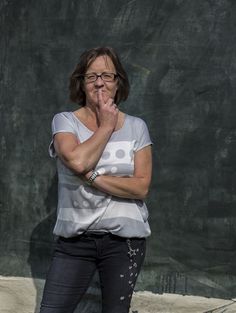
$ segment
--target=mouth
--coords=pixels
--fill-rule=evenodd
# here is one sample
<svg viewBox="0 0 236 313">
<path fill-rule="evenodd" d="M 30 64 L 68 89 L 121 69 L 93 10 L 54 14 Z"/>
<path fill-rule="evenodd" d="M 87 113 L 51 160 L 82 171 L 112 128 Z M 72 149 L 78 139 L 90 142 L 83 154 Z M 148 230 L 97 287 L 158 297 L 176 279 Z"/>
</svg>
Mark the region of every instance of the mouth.
<svg viewBox="0 0 236 313">
<path fill-rule="evenodd" d="M 101 90 L 103 94 L 104 92 L 105 94 L 106 90 Z M 93 92 L 98 93 L 98 89 L 97 89 Z"/>
</svg>

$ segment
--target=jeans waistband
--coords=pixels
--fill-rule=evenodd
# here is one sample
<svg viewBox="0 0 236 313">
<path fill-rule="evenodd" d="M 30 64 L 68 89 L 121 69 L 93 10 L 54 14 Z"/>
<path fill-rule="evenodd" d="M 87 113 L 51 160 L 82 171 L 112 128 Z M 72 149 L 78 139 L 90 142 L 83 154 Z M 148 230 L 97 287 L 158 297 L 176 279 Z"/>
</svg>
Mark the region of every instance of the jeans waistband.
<svg viewBox="0 0 236 313">
<path fill-rule="evenodd" d="M 95 237 L 99 237 L 111 235 L 109 232 L 95 231 L 88 231 L 84 232 L 81 236 Z"/>
</svg>

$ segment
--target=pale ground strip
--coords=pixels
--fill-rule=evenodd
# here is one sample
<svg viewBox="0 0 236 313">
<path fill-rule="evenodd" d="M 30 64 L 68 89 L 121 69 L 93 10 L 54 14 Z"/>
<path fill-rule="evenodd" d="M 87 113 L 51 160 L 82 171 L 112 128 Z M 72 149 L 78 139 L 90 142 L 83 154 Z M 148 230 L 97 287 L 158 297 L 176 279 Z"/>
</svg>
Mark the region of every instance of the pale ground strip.
<svg viewBox="0 0 236 313">
<path fill-rule="evenodd" d="M 136 292 L 133 297 L 131 311 L 137 313 L 236 313 L 236 302 L 229 300 L 218 299 L 193 296 L 185 296 L 174 294 L 166 294 L 160 295 L 149 292 Z M 41 298 L 41 293 L 43 288 L 44 282 L 43 280 L 37 280 L 37 282 L 31 278 L 9 277 L 0 276 L 0 313 L 35 313 L 36 297 L 36 291 L 35 282 L 37 283 L 37 287 L 40 291 L 38 295 L 38 299 Z"/>
</svg>

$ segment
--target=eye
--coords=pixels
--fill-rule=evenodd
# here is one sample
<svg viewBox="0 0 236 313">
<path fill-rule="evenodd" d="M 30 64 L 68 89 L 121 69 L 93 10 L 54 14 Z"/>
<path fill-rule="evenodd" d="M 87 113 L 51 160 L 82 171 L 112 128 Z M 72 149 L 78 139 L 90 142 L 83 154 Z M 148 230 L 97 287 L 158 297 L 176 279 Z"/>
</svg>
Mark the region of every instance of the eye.
<svg viewBox="0 0 236 313">
<path fill-rule="evenodd" d="M 87 74 L 86 76 L 85 74 L 85 79 L 88 81 L 92 81 L 96 80 L 96 75 L 92 74 Z"/>
<path fill-rule="evenodd" d="M 104 79 L 106 81 L 113 81 L 115 77 L 115 74 L 113 73 L 102 73 L 102 79 Z"/>
</svg>

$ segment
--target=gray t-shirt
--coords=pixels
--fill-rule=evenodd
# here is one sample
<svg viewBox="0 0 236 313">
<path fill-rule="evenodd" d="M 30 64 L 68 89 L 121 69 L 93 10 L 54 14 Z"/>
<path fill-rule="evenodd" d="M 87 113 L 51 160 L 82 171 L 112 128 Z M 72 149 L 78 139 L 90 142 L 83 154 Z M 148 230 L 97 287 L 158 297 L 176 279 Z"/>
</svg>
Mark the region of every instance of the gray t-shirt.
<svg viewBox="0 0 236 313">
<path fill-rule="evenodd" d="M 142 200 L 128 199 L 112 196 L 87 185 L 82 179 L 67 167 L 63 163 L 57 156 L 52 140 L 49 149 L 50 156 L 56 158 L 57 162 L 58 180 L 58 203 L 57 220 L 54 230 L 54 234 L 65 237 L 72 237 L 80 234 L 86 231 L 97 231 L 108 232 L 123 237 L 146 237 L 150 235 L 150 228 L 148 222 L 148 211 L 146 205 Z M 125 176 L 132 176 L 134 171 L 134 153 L 148 145 L 152 144 L 146 124 L 142 119 L 132 116 L 126 114 L 123 126 L 112 134 L 95 169 L 102 175 Z M 73 112 L 63 112 L 55 115 L 52 122 L 52 135 L 61 132 L 69 132 L 74 134 L 81 143 L 87 140 L 93 133 L 77 118 Z"/>
</svg>

